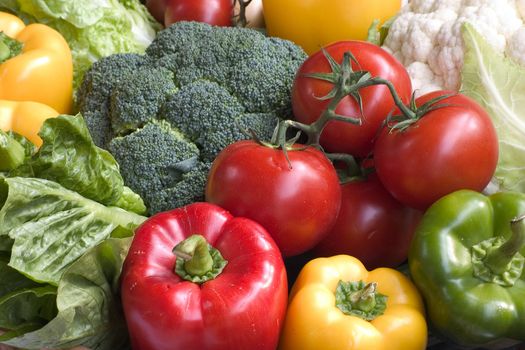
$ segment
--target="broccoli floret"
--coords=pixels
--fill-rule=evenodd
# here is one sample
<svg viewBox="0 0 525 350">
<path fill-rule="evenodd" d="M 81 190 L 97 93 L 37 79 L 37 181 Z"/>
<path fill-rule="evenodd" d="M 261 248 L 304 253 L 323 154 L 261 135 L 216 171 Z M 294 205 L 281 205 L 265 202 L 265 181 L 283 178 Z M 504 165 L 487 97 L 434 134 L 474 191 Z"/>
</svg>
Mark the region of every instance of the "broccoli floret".
<svg viewBox="0 0 525 350">
<path fill-rule="evenodd" d="M 173 208 L 166 206 L 169 202 L 173 203 L 179 200 L 178 198 L 167 198 L 169 193 L 184 195 L 183 202 L 189 200 L 193 201 L 202 199 L 204 192 L 204 183 L 194 183 L 191 192 L 186 184 L 188 175 L 196 172 L 201 175 L 203 167 L 202 163 L 199 159 L 199 149 L 178 130 L 165 121 L 151 121 L 142 128 L 135 131 L 128 135 L 113 138 L 109 145 L 109 149 L 119 164 L 125 182 L 141 196 L 149 205 L 149 209 L 152 213 Z"/>
<path fill-rule="evenodd" d="M 290 93 L 291 83 L 298 68 L 306 58 L 304 51 L 292 42 L 276 38 L 269 38 L 257 31 L 244 28 L 214 27 L 203 23 L 189 22 L 178 22 L 159 33 L 145 53 L 154 59 L 164 61 L 165 66 L 174 70 L 175 76 L 182 86 L 201 79 L 214 81 L 225 87 L 250 112 L 273 112 L 290 116 Z"/>
<path fill-rule="evenodd" d="M 253 29 L 210 26 L 200 22 L 178 22 L 159 33 L 144 55 L 128 54 L 113 55 L 98 62 L 86 73 L 77 101 L 97 144 L 110 150 L 117 160 L 126 183 L 130 188 L 142 195 L 151 213 L 180 206 L 202 198 L 206 176 L 212 162 L 219 152 L 229 144 L 248 137 L 242 129 L 253 129 L 261 139 L 270 139 L 278 120 L 291 117 L 291 87 L 297 70 L 307 56 L 300 47 L 286 40 L 270 38 Z"/>
<path fill-rule="evenodd" d="M 261 139 L 270 139 L 278 119 L 275 115 L 268 113 L 246 113 L 245 109 L 234 96 L 230 95 L 228 91 L 217 83 L 204 80 L 200 80 L 183 87 L 177 93 L 168 98 L 159 116 L 178 128 L 196 144 L 201 151 L 201 156 L 204 161 L 212 162 L 216 155 L 224 148 L 235 141 L 248 138 L 244 130 L 253 129 Z"/>
<path fill-rule="evenodd" d="M 135 71 L 136 71 L 148 65 L 148 58 L 143 55 L 127 53 L 128 54 L 117 54 L 106 57 L 94 63 L 90 69 L 85 74 L 81 85 L 77 91 L 76 99 L 78 104 L 78 109 L 82 112 L 94 142 L 98 147 L 107 148 L 108 143 L 114 135 L 109 117 L 110 99 L 114 86 L 120 82 L 124 82 L 128 81 Z"/>
<path fill-rule="evenodd" d="M 142 126 L 148 121 L 155 119 L 158 112 L 165 100 L 167 96 L 176 92 L 177 88 L 174 82 L 174 76 L 172 72 L 164 68 L 150 68 L 148 67 L 140 70 L 131 75 L 126 81 L 121 81 L 114 86 L 111 96 L 110 113 L 112 129 L 117 135 L 121 135 Z"/>
<path fill-rule="evenodd" d="M 169 210 L 169 209 L 181 207 L 190 203 L 204 200 L 204 192 L 208 173 L 211 167 L 211 163 L 205 162 L 197 162 L 191 170 L 182 174 L 181 180 L 174 186 L 165 188 L 154 195 L 151 203 L 150 210 L 153 213 Z"/>
</svg>

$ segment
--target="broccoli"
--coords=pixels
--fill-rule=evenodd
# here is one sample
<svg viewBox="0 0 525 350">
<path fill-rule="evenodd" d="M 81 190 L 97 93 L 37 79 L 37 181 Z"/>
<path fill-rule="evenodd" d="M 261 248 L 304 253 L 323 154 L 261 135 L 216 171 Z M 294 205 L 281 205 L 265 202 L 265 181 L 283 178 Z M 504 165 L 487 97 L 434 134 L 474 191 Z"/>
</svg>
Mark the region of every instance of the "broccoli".
<svg viewBox="0 0 525 350">
<path fill-rule="evenodd" d="M 114 133 L 118 135 L 124 134 L 144 125 L 146 122 L 155 118 L 166 97 L 175 92 L 177 88 L 174 82 L 174 76 L 172 72 L 163 68 L 153 68 L 150 67 L 141 69 L 136 72 L 127 80 L 118 82 L 112 90 L 109 115 L 111 119 L 111 125 Z"/>
<path fill-rule="evenodd" d="M 112 129 L 109 111 L 110 107 L 110 97 L 114 86 L 121 81 L 126 81 L 132 77 L 133 73 L 142 67 L 146 66 L 146 57 L 142 55 L 129 53 L 131 54 L 115 54 L 102 59 L 94 63 L 88 74 L 85 75 L 82 83 L 77 92 L 77 99 L 78 109 L 83 112 L 83 116 L 90 131 L 92 138 L 96 145 L 103 148 L 107 148 L 107 144 L 114 135 Z"/>
<path fill-rule="evenodd" d="M 291 88 L 296 72 L 307 56 L 301 48 L 289 41 L 268 37 L 253 29 L 210 26 L 200 22 L 178 22 L 159 33 L 143 55 L 133 54 L 116 54 L 100 60 L 87 71 L 83 82 L 77 93 L 78 106 L 97 145 L 107 149 L 115 156 L 127 185 L 142 196 L 152 214 L 203 199 L 205 182 L 211 164 L 218 153 L 229 144 L 248 137 L 244 130 L 251 129 L 262 139 L 269 139 L 279 119 L 291 117 Z"/>
<path fill-rule="evenodd" d="M 109 150 L 114 156 L 120 166 L 121 174 L 138 174 L 128 178 L 128 186 L 139 189 L 144 201 L 148 203 L 150 212 L 156 212 L 184 205 L 194 200 L 196 196 L 192 186 L 200 191 L 204 188 L 205 178 L 203 169 L 209 169 L 209 165 L 202 163 L 199 158 L 199 149 L 178 130 L 165 121 L 153 121 L 125 136 L 118 136 L 112 139 L 109 144 Z M 197 177 L 193 176 L 197 170 Z M 188 181 L 189 176 L 193 181 Z"/>
</svg>

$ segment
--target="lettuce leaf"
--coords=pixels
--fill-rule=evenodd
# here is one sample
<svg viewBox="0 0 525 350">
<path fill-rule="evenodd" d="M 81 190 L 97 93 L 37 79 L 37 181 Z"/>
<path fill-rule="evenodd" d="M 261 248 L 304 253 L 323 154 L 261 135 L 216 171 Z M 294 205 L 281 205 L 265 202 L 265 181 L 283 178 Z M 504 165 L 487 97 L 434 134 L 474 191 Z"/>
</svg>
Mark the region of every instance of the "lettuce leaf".
<svg viewBox="0 0 525 350">
<path fill-rule="evenodd" d="M 108 207 L 84 197 L 75 192 L 66 189 L 57 183 L 43 179 L 14 177 L 1 180 L 4 184 L 0 190 L 7 192 L 7 197 L 0 210 L 0 236 L 9 236 L 13 241 L 9 265 L 35 281 L 57 285 L 64 270 L 92 247 L 110 237 L 112 232 L 118 228 L 119 236 L 124 236 L 123 231 L 127 231 L 127 236 L 131 236 L 134 229 L 144 221 L 145 217 L 114 207 Z"/>
<path fill-rule="evenodd" d="M 525 68 L 496 52 L 469 23 L 465 23 L 462 28 L 462 34 L 465 45 L 465 54 L 462 72 L 462 83 L 461 92 L 473 98 L 484 107 L 491 117 L 497 131 L 499 142 L 499 158 L 497 168 L 492 182 L 491 191 L 504 190 L 525 192 L 525 113 Z"/>
<path fill-rule="evenodd" d="M 115 53 L 126 52 L 142 53 L 152 40 L 161 26 L 138 0 L 7 0 L 0 3 L 0 10 L 11 12 L 19 16 L 27 23 L 37 22 L 46 24 L 57 30 L 65 37 L 72 51 L 74 62 L 74 88 L 79 86 L 84 72 L 98 59 Z"/>
<path fill-rule="evenodd" d="M 131 242 L 131 238 L 118 239 L 110 238 L 91 249 L 68 268 L 61 279 L 56 292 L 56 309 L 55 316 L 45 325 L 31 329 L 29 323 L 21 324 L 19 328 L 0 336 L 0 341 L 5 344 L 26 349 L 57 348 L 69 348 L 82 345 L 93 350 L 110 350 L 129 349 L 129 340 L 118 293 L 119 279 L 123 263 Z M 38 303 L 30 303 L 25 308 L 37 309 Z"/>
<path fill-rule="evenodd" d="M 84 118 L 80 115 L 73 116 L 63 115 L 56 118 L 46 119 L 39 133 L 43 143 L 39 150 L 21 166 L 12 172 L 10 176 L 36 177 L 50 180 L 59 183 L 67 189 L 77 192 L 81 195 L 107 206 L 117 206 L 141 214 L 146 213 L 146 208 L 141 198 L 124 185 L 123 179 L 120 173 L 118 164 L 111 154 L 95 145 L 88 131 Z"/>
<path fill-rule="evenodd" d="M 110 154 L 94 145 L 81 116 L 59 116 L 45 122 L 40 134 L 44 142 L 37 152 L 16 135 L 4 134 L 26 148 L 24 164 L 0 176 L 0 282 L 0 329 L 7 331 L 0 335 L 0 343 L 28 349 L 59 348 L 81 345 L 96 349 L 128 349 L 128 339 L 118 297 L 118 279 L 127 250 L 135 228 L 147 218 L 132 211 L 143 212 L 145 208 L 142 199 L 123 184 L 118 165 Z"/>
</svg>

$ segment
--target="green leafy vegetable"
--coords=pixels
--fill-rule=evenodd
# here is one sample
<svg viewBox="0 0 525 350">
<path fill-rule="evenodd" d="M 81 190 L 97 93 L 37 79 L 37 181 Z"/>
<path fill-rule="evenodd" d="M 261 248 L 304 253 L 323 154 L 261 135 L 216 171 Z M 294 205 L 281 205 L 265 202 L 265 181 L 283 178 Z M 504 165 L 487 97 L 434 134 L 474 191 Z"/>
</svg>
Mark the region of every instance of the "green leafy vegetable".
<svg viewBox="0 0 525 350">
<path fill-rule="evenodd" d="M 525 192 L 525 117 L 522 113 L 525 109 L 525 69 L 509 59 L 502 56 L 496 52 L 491 47 L 471 25 L 465 23 L 462 28 L 462 34 L 466 49 L 462 74 L 462 93 L 473 98 L 483 106 L 490 115 L 497 131 L 500 151 L 498 164 L 493 182 L 497 189 Z"/>
<path fill-rule="evenodd" d="M 94 144 L 82 116 L 73 116 L 63 115 L 56 118 L 46 119 L 39 133 L 43 143 L 37 153 L 22 166 L 12 172 L 11 176 L 37 177 L 54 181 L 59 183 L 66 188 L 79 193 L 80 195 L 108 206 L 116 206 L 142 214 L 146 212 L 145 206 L 140 197 L 124 186 L 124 182 L 120 173 L 118 164 L 109 152 L 98 147 Z"/>
<path fill-rule="evenodd" d="M 88 199 L 75 192 L 66 189 L 57 183 L 43 179 L 15 177 L 4 179 L 4 188 L 7 192 L 7 198 L 0 211 L 0 235 L 8 235 L 13 241 L 10 265 L 36 281 L 57 285 L 64 269 L 79 258 L 87 250 L 109 237 L 116 228 L 127 230 L 129 236 L 133 234 L 133 229 L 142 223 L 146 218 L 116 207 L 107 207 L 97 202 Z"/>
<path fill-rule="evenodd" d="M 44 326 L 29 332 L 20 332 L 12 331 L 0 337 L 0 341 L 9 345 L 29 349 L 54 348 L 67 348 L 82 345 L 94 350 L 110 350 L 129 349 L 127 332 L 118 296 L 118 282 L 123 262 L 131 242 L 131 238 L 121 239 L 115 239 L 111 238 L 91 249 L 67 269 L 59 284 L 56 299 L 57 311 L 54 318 Z"/>
<path fill-rule="evenodd" d="M 368 29 L 367 40 L 369 42 L 379 46 L 382 46 L 385 40 L 388 35 L 390 28 L 398 16 L 393 16 L 380 25 L 380 20 L 376 19 L 374 20 Z"/>
<path fill-rule="evenodd" d="M 78 87 L 82 79 L 83 74 L 97 59 L 119 52 L 143 52 L 155 36 L 157 30 L 161 28 L 160 24 L 156 22 L 139 0 L 10 0 L 0 3 L 0 10 L 6 10 L 15 14 L 22 18 L 27 22 L 37 22 L 46 24 L 57 30 L 65 37 L 72 51 L 74 62 L 74 86 Z"/>
<path fill-rule="evenodd" d="M 17 167 L 23 163 L 25 158 L 25 150 L 23 146 L 18 142 L 11 137 L 5 132 L 0 129 L 0 171 L 9 171 Z"/>
<path fill-rule="evenodd" d="M 37 152 L 26 140 L 13 133 L 2 134 L 6 141 L 18 145 L 17 150 L 23 163 L 15 169 L 0 175 L 0 281 L 0 329 L 7 331 L 0 336 L 0 343 L 28 349 L 61 348 L 82 345 L 94 349 L 126 349 L 128 339 L 118 300 L 118 278 L 127 249 L 133 230 L 147 218 L 133 212 L 143 212 L 145 208 L 142 199 L 123 184 L 118 165 L 109 153 L 95 146 L 81 116 L 62 116 L 45 121 L 40 133 L 44 143 Z"/>
</svg>

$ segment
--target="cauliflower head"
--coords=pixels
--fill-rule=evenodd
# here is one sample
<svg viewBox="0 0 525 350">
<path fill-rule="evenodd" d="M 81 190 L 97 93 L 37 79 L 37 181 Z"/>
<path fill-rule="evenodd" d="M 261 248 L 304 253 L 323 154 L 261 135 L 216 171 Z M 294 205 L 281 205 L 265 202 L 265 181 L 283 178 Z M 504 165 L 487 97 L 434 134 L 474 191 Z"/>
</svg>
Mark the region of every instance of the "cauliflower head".
<svg viewBox="0 0 525 350">
<path fill-rule="evenodd" d="M 417 94 L 423 94 L 435 90 L 442 89 L 459 90 L 461 81 L 460 75 L 463 64 L 464 52 L 464 45 L 461 35 L 461 27 L 464 22 L 469 22 L 497 52 L 503 53 L 517 62 L 525 66 L 525 0 L 410 0 L 402 9 L 390 28 L 389 33 L 385 40 L 383 48 L 390 52 L 405 65 L 411 77 L 414 88 Z"/>
</svg>

